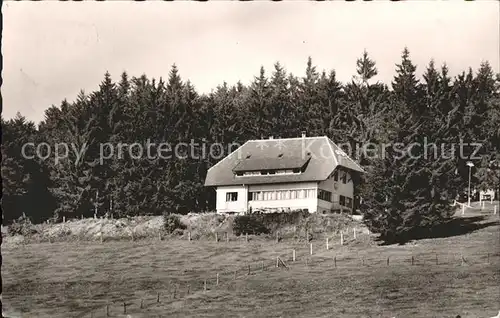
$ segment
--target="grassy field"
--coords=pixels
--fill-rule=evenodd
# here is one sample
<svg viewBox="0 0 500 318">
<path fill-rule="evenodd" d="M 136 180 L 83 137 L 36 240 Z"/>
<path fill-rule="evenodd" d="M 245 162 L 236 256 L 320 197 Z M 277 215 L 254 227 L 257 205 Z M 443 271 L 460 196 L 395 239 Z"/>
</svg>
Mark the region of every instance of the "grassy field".
<svg viewBox="0 0 500 318">
<path fill-rule="evenodd" d="M 359 234 L 355 241 L 350 233 L 345 237 L 346 245 L 340 246 L 337 236 L 333 238 L 327 251 L 323 239 L 313 241 L 313 256 L 309 255 L 310 243 L 289 241 L 278 243 L 251 237 L 249 243 L 243 238 L 234 238 L 229 242 L 221 242 L 174 240 L 143 240 L 132 242 L 91 242 L 49 243 L 3 246 L 3 302 L 9 317 L 106 317 L 106 304 L 111 317 L 391 317 L 455 317 L 458 313 L 463 317 L 488 317 L 496 315 L 500 307 L 498 300 L 500 293 L 500 228 L 498 215 L 471 209 L 454 223 L 454 229 L 438 237 L 420 240 L 404 245 L 377 246 L 369 234 Z M 276 257 L 283 259 L 289 268 L 275 268 Z M 291 261 L 292 249 L 296 249 L 296 262 Z M 215 285 L 219 272 L 219 286 Z M 206 279 L 207 291 L 203 291 Z M 127 307 L 124 315 L 124 301 Z"/>
</svg>

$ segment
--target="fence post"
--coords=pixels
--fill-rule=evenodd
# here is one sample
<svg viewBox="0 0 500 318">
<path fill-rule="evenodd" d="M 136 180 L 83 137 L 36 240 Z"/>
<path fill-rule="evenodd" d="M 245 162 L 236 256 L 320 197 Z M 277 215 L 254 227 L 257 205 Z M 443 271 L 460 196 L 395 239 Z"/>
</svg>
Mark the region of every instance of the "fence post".
<svg viewBox="0 0 500 318">
<path fill-rule="evenodd" d="M 177 285 L 174 286 L 173 299 L 177 298 L 176 297 L 177 287 Z"/>
<path fill-rule="evenodd" d="M 334 257 L 334 266 L 336 269 L 337 265 L 337 260 L 335 255 Z"/>
<path fill-rule="evenodd" d="M 63 218 L 63 223 L 66 223 L 66 219 L 64 215 Z"/>
<path fill-rule="evenodd" d="M 326 241 L 326 250 L 329 250 L 329 239 L 327 236 Z"/>
<path fill-rule="evenodd" d="M 103 232 L 101 229 L 100 234 L 100 240 L 102 244 L 103 242 Z"/>
<path fill-rule="evenodd" d="M 204 290 L 206 293 L 207 289 L 207 282 L 205 278 L 204 283 Z"/>
<path fill-rule="evenodd" d="M 220 285 L 219 284 L 219 273 L 217 273 L 216 276 L 216 286 Z"/>
<path fill-rule="evenodd" d="M 157 303 L 161 302 L 160 301 L 160 294 L 161 293 L 157 292 Z"/>
<path fill-rule="evenodd" d="M 215 241 L 218 242 L 218 234 L 219 233 L 215 232 Z"/>
<path fill-rule="evenodd" d="M 387 266 L 389 266 L 389 255 L 387 258 Z"/>
<path fill-rule="evenodd" d="M 313 245 L 314 244 L 310 243 L 310 255 L 313 255 Z"/>
<path fill-rule="evenodd" d="M 466 214 L 465 213 L 465 204 L 462 204 L 462 215 Z"/>
<path fill-rule="evenodd" d="M 251 268 L 249 263 L 248 268 L 248 275 L 252 274 L 251 273 Z"/>
<path fill-rule="evenodd" d="M 124 302 L 123 305 L 124 310 L 124 314 L 126 314 L 126 302 Z"/>
<path fill-rule="evenodd" d="M 497 207 L 495 204 L 494 209 L 494 215 L 498 214 L 497 213 Z"/>
<path fill-rule="evenodd" d="M 191 241 L 191 233 L 189 230 L 188 235 L 188 241 Z"/>
<path fill-rule="evenodd" d="M 414 257 L 412 254 L 411 261 L 411 265 L 414 265 Z"/>
<path fill-rule="evenodd" d="M 296 260 L 296 253 L 295 249 L 293 249 L 292 254 L 292 259 L 294 263 Z"/>
<path fill-rule="evenodd" d="M 356 238 L 356 229 L 357 228 L 353 227 L 353 234 L 355 240 Z"/>
<path fill-rule="evenodd" d="M 343 231 L 341 231 L 340 234 L 340 245 L 342 246 L 344 242 Z"/>
<path fill-rule="evenodd" d="M 276 260 L 276 268 L 280 267 L 279 266 L 279 258 L 277 255 Z"/>
</svg>

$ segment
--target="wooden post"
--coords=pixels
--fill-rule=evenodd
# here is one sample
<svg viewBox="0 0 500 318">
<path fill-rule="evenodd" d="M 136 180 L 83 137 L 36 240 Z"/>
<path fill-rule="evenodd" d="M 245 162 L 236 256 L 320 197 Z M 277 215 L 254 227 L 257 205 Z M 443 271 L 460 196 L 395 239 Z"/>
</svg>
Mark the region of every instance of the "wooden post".
<svg viewBox="0 0 500 318">
<path fill-rule="evenodd" d="M 173 299 L 177 298 L 176 297 L 177 287 L 177 285 L 174 286 Z"/>
<path fill-rule="evenodd" d="M 494 209 L 494 215 L 498 214 L 497 213 L 497 207 L 495 204 Z"/>
<path fill-rule="evenodd" d="M 327 236 L 326 241 L 326 250 L 329 250 L 329 239 Z"/>
<path fill-rule="evenodd" d="M 353 227 L 353 234 L 355 240 L 356 238 L 356 229 L 357 228 Z"/>
<path fill-rule="evenodd" d="M 100 240 L 102 244 L 103 242 L 103 232 L 101 229 L 100 234 Z"/>
<path fill-rule="evenodd" d="M 344 242 L 343 231 L 341 231 L 340 234 L 340 245 L 342 246 Z"/>
<path fill-rule="evenodd" d="M 414 265 L 414 257 L 412 254 L 411 261 L 411 265 Z"/>
<path fill-rule="evenodd" d="M 188 235 L 188 241 L 191 241 L 191 233 L 189 230 Z"/>
<path fill-rule="evenodd" d="M 219 284 L 219 273 L 217 273 L 216 276 L 216 286 L 220 285 Z"/>
<path fill-rule="evenodd" d="M 251 268 L 249 264 L 248 266 L 248 275 L 252 274 L 251 273 Z"/>
<path fill-rule="evenodd" d="M 160 301 L 160 294 L 161 293 L 157 292 L 157 303 L 161 302 Z"/>
<path fill-rule="evenodd" d="M 337 263 L 336 256 L 334 256 L 334 267 L 336 268 L 337 267 Z"/>
<path fill-rule="evenodd" d="M 207 282 L 205 278 L 204 283 L 204 290 L 206 293 L 207 289 Z"/>
<path fill-rule="evenodd" d="M 126 302 L 124 302 L 123 305 L 124 310 L 124 314 L 126 314 Z"/>
<path fill-rule="evenodd" d="M 160 242 L 162 239 L 160 230 L 158 233 L 158 238 Z"/>
<path fill-rule="evenodd" d="M 466 214 L 465 213 L 465 204 L 463 204 L 462 207 L 462 215 Z"/>
<path fill-rule="evenodd" d="M 387 266 L 389 266 L 389 257 L 387 257 Z"/>
<path fill-rule="evenodd" d="M 218 234 L 219 233 L 215 232 L 215 241 L 218 242 Z"/>
<path fill-rule="evenodd" d="M 314 244 L 310 243 L 310 255 L 313 255 L 313 245 Z"/>
<path fill-rule="evenodd" d="M 276 232 L 276 243 L 279 243 L 279 232 Z"/>
<path fill-rule="evenodd" d="M 66 223 L 66 219 L 64 215 L 63 218 L 63 223 Z"/>
<path fill-rule="evenodd" d="M 280 267 L 279 266 L 279 257 L 276 257 L 276 268 Z"/>
<path fill-rule="evenodd" d="M 292 251 L 292 261 L 295 262 L 296 260 L 296 251 L 294 248 Z"/>
</svg>

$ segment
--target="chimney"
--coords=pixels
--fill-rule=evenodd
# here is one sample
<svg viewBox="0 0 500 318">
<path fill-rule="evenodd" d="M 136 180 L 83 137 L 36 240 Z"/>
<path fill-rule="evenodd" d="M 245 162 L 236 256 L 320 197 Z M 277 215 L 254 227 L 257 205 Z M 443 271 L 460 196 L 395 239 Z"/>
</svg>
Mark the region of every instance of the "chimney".
<svg viewBox="0 0 500 318">
<path fill-rule="evenodd" d="M 269 139 L 272 140 L 273 138 L 273 136 L 270 136 Z"/>
<path fill-rule="evenodd" d="M 302 138 L 305 138 L 306 136 L 306 131 L 302 131 Z"/>
</svg>

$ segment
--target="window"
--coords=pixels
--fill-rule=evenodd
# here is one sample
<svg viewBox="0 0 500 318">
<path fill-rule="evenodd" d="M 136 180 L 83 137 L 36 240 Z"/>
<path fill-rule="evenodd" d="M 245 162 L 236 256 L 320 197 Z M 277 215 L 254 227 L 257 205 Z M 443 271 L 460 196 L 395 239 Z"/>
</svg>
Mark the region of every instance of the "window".
<svg viewBox="0 0 500 318">
<path fill-rule="evenodd" d="M 345 206 L 346 197 L 345 197 L 341 195 L 340 195 L 339 199 L 339 203 L 341 206 Z"/>
<path fill-rule="evenodd" d="M 227 192 L 226 195 L 226 202 L 237 201 L 238 195 L 238 193 L 236 192 Z"/>
<path fill-rule="evenodd" d="M 318 192 L 318 198 L 325 201 L 331 202 L 331 198 L 332 194 L 331 192 L 319 189 Z"/>
<path fill-rule="evenodd" d="M 338 177 L 339 172 L 337 169 L 334 173 L 334 181 L 338 181 L 338 179 L 339 175 Z"/>
<path fill-rule="evenodd" d="M 347 178 L 347 172 L 343 172 L 342 175 L 342 183 L 345 184 L 346 184 Z"/>
<path fill-rule="evenodd" d="M 347 197 L 346 196 L 345 203 L 346 205 L 344 206 L 351 208 L 352 208 L 352 199 Z"/>
</svg>

